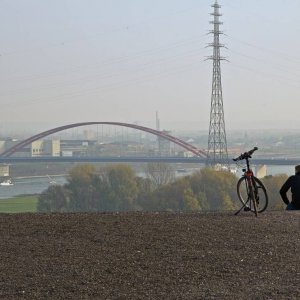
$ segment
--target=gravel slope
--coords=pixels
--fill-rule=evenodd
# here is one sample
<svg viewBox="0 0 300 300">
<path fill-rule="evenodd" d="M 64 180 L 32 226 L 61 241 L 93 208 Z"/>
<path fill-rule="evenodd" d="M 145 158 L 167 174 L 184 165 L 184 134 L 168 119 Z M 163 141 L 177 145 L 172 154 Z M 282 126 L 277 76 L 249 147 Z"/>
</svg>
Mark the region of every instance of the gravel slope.
<svg viewBox="0 0 300 300">
<path fill-rule="evenodd" d="M 0 285 L 0 299 L 7 299 L 300 299 L 300 212 L 267 212 L 257 218 L 251 213 L 243 213 L 235 217 L 232 213 L 212 213 L 206 214 L 190 213 L 128 213 L 54 214 L 0 214 L 0 266 L 1 270 Z"/>
</svg>

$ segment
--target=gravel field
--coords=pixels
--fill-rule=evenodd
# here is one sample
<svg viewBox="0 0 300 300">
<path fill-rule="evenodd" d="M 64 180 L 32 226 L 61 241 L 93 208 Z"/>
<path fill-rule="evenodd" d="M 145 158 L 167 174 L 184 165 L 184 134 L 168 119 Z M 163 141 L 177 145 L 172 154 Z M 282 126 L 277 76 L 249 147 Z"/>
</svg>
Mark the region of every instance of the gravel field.
<svg viewBox="0 0 300 300">
<path fill-rule="evenodd" d="M 51 214 L 0 214 L 0 266 L 1 270 L 0 287 L 0 299 L 260 299 L 300 299 L 300 212 L 271 212 L 267 211 L 257 218 L 250 212 L 244 212 L 237 216 L 230 213 L 105 213 Z"/>
</svg>

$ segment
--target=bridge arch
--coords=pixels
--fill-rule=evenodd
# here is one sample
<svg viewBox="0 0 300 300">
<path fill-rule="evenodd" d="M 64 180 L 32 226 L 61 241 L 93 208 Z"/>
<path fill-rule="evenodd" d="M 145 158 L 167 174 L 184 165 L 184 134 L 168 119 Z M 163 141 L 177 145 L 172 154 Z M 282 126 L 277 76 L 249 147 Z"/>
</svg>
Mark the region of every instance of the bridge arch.
<svg viewBox="0 0 300 300">
<path fill-rule="evenodd" d="M 75 123 L 54 128 L 37 134 L 29 138 L 24 140 L 10 148 L 0 154 L 1 157 L 8 157 L 17 151 L 30 144 L 35 141 L 55 133 L 65 130 L 77 127 L 92 125 L 112 125 L 124 127 L 131 128 L 153 134 L 160 137 L 175 143 L 185 149 L 200 157 L 207 157 L 207 154 L 205 150 L 198 149 L 198 148 L 182 140 L 168 134 L 164 132 L 156 130 L 146 127 L 133 124 L 117 122 L 82 122 L 80 123 Z"/>
</svg>

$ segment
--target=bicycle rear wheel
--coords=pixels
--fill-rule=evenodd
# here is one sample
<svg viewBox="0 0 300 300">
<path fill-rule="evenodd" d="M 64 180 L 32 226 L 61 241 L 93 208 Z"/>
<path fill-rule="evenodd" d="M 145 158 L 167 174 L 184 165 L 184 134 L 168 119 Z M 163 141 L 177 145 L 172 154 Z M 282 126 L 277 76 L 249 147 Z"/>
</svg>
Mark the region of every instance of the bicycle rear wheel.
<svg viewBox="0 0 300 300">
<path fill-rule="evenodd" d="M 257 212 L 260 213 L 267 209 L 268 203 L 268 197 L 266 189 L 262 182 L 257 178 L 253 176 L 253 192 L 256 203 Z M 254 203 L 250 200 L 254 197 L 250 195 L 251 191 L 250 191 L 246 177 L 241 177 L 238 182 L 237 185 L 237 191 L 238 197 L 242 204 L 253 212 L 255 212 L 255 210 Z"/>
</svg>

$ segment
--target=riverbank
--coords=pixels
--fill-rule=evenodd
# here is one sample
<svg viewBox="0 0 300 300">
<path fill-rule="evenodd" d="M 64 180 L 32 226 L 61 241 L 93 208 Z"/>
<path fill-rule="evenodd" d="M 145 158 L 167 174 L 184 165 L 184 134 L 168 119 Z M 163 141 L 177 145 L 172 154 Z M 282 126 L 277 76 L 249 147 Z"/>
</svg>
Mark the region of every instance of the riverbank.
<svg viewBox="0 0 300 300">
<path fill-rule="evenodd" d="M 4 199 L 0 199 L 0 213 L 33 213 L 37 212 L 37 207 L 38 199 L 39 195 L 20 195 L 22 196 L 17 196 L 12 198 Z"/>
<path fill-rule="evenodd" d="M 299 259 L 298 251 L 300 244 L 298 231 L 300 214 L 296 212 L 284 212 L 265 212 L 257 218 L 251 213 L 242 213 L 238 216 L 228 213 L 116 213 L 72 214 L 0 214 L 0 266 L 2 270 L 0 282 L 0 297 L 7 299 L 299 299 L 300 295 L 298 263 Z"/>
</svg>

